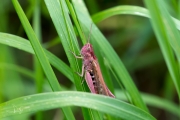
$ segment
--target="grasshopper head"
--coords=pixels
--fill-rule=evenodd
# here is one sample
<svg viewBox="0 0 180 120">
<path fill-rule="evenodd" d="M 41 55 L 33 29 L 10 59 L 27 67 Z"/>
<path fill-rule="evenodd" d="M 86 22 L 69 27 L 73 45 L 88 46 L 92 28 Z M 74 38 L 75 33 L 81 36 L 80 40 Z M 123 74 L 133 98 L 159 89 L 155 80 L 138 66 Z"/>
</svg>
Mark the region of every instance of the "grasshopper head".
<svg viewBox="0 0 180 120">
<path fill-rule="evenodd" d="M 84 45 L 81 50 L 81 54 L 82 56 L 87 58 L 88 57 L 93 57 L 95 60 L 95 57 L 93 49 L 91 44 L 89 43 L 88 43 Z"/>
</svg>

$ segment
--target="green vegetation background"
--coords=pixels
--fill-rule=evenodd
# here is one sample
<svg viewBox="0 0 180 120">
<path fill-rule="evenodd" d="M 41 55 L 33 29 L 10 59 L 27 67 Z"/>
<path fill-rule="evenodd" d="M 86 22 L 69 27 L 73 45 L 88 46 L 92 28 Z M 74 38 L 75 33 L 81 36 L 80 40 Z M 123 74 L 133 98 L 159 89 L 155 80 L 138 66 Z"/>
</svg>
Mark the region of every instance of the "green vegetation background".
<svg viewBox="0 0 180 120">
<path fill-rule="evenodd" d="M 76 119 L 95 120 L 100 120 L 104 119 L 111 120 L 117 120 L 121 119 L 130 120 L 170 120 L 176 120 L 180 119 L 180 107 L 179 103 L 180 97 L 180 76 L 179 72 L 180 54 L 180 34 L 179 36 L 180 24 L 179 20 L 180 12 L 180 1 L 174 0 L 98 0 L 43 0 L 5 0 L 7 1 L 0 0 L 0 98 L 0 119 L 3 120 L 9 119 L 14 120 L 20 119 L 27 120 L 47 120 L 51 119 L 70 120 Z M 87 41 L 92 23 L 92 31 L 90 36 L 90 42 L 93 46 L 101 68 L 104 79 L 109 89 L 115 94 L 116 98 L 111 98 L 100 95 L 91 94 L 87 86 L 86 82 L 81 82 L 85 79 L 79 77 L 75 72 L 81 72 L 82 61 L 75 58 L 69 51 L 75 52 L 76 54 L 80 54 L 80 49 Z"/>
</svg>

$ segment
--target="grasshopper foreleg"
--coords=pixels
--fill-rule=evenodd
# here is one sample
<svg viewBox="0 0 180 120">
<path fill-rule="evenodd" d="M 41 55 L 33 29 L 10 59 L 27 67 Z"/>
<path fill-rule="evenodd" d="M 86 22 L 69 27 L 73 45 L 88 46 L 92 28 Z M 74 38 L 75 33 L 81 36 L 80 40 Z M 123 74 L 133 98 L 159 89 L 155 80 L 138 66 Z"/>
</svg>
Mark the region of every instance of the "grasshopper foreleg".
<svg viewBox="0 0 180 120">
<path fill-rule="evenodd" d="M 79 59 L 83 59 L 83 57 L 82 56 L 78 56 L 74 53 L 72 51 L 68 51 L 71 52 L 74 56 L 74 57 Z"/>
</svg>

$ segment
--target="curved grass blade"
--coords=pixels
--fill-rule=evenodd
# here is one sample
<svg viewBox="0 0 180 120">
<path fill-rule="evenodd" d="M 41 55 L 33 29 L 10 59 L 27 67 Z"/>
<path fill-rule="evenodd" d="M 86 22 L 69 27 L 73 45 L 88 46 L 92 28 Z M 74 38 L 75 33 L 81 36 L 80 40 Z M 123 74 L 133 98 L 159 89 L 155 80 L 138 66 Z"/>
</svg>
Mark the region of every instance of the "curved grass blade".
<svg viewBox="0 0 180 120">
<path fill-rule="evenodd" d="M 93 15 L 92 16 L 92 20 L 96 23 L 97 23 L 112 16 L 124 14 L 127 15 L 134 15 L 138 16 L 147 17 L 149 18 L 150 17 L 149 14 L 148 10 L 142 7 L 135 6 L 123 5 L 124 6 L 119 6 L 108 9 L 97 13 Z"/>
<path fill-rule="evenodd" d="M 0 43 L 3 44 L 25 51 L 32 54 L 35 54 L 32 47 L 30 43 L 27 39 L 22 38 L 18 36 L 13 35 L 5 33 L 1 33 L 0 31 Z M 70 80 L 72 81 L 70 82 L 74 82 L 74 79 L 72 74 L 72 70 L 62 61 L 54 55 L 45 49 L 44 50 L 44 51 L 49 61 L 55 68 L 61 72 Z"/>
<path fill-rule="evenodd" d="M 44 93 L 33 95 L 31 95 L 19 98 L 0 104 L 0 118 L 8 117 L 8 116 L 30 112 L 35 112 L 41 110 L 48 110 L 60 107 L 75 106 L 85 107 L 100 111 L 111 115 L 116 116 L 125 120 L 154 120 L 156 119 L 146 112 L 136 107 L 116 99 L 111 98 L 106 96 L 98 95 L 89 93 L 77 92 L 54 92 L 50 93 Z"/>
<path fill-rule="evenodd" d="M 119 15 L 132 15 L 144 17 L 150 18 L 149 12 L 146 8 L 135 6 L 125 5 L 121 5 L 123 6 L 119 6 L 108 9 L 100 12 L 93 15 L 92 16 L 92 20 L 96 23 L 97 23 L 112 16 Z M 179 20 L 172 17 L 173 20 L 175 24 L 177 29 L 180 30 L 180 22 Z"/>
<path fill-rule="evenodd" d="M 142 93 L 141 94 L 141 95 L 146 104 L 152 107 L 153 107 L 165 110 L 179 117 L 180 119 L 179 109 L 178 105 L 170 101 L 163 98 L 158 97 L 150 94 Z M 122 90 L 115 90 L 115 92 L 118 98 L 122 99 L 120 100 L 126 100 L 127 102 L 127 99 Z"/>
</svg>

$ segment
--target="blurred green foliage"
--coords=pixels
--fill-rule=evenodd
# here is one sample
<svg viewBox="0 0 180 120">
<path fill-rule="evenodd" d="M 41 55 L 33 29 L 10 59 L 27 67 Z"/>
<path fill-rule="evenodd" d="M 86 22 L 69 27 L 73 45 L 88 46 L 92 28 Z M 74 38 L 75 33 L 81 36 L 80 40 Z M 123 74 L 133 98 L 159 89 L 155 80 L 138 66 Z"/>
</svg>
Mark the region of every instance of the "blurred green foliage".
<svg viewBox="0 0 180 120">
<path fill-rule="evenodd" d="M 158 1 L 152 0 L 152 2 L 139 0 L 85 0 L 84 3 L 98 28 L 106 38 L 121 60 L 136 86 L 139 91 L 146 94 L 141 94 L 141 96 L 148 107 L 150 114 L 159 120 L 177 120 L 180 118 L 179 101 L 179 95 L 178 91 L 179 87 L 179 59 L 178 51 L 179 47 L 178 40 L 179 33 L 178 29 L 179 21 L 175 24 L 173 22 L 164 24 L 162 20 L 168 20 L 173 21 L 168 15 L 178 19 L 180 18 L 180 0 L 162 0 Z M 77 40 L 74 37 L 76 32 L 78 42 L 82 47 L 82 42 L 78 39 L 83 37 L 79 30 L 83 29 L 81 21 L 74 22 L 77 16 L 73 18 L 71 7 L 75 10 L 74 0 L 59 0 L 62 4 L 66 4 L 64 11 L 63 16 L 57 16 L 57 21 L 51 14 L 46 2 L 41 0 L 18 0 L 34 31 L 26 30 L 26 25 L 22 25 L 13 4 L 11 0 L 0 0 L 0 44 L 0 71 L 0 104 L 0 108 L 3 108 L 3 103 L 23 96 L 32 95 L 39 95 L 36 93 L 53 92 L 53 85 L 58 88 L 54 91 L 59 91 L 59 82 L 62 86 L 61 90 L 68 91 L 75 91 L 75 86 L 78 91 L 88 91 L 86 83 L 80 84 L 82 79 L 76 76 L 74 71 L 81 70 L 81 61 L 75 61 L 67 51 L 73 49 L 77 53 L 79 49 L 77 44 Z M 99 55 L 104 57 L 100 58 L 103 73 L 109 73 L 105 79 L 111 79 L 107 82 L 111 90 L 114 91 L 118 99 L 127 101 L 139 107 L 138 105 L 134 103 L 131 95 L 127 93 L 125 97 L 121 92 L 127 90 L 121 79 L 120 86 L 115 79 L 119 79 L 117 73 L 112 66 L 103 63 L 106 59 L 100 50 Z M 59 109 L 49 110 L 58 107 L 53 107 L 41 112 L 36 112 L 39 110 L 44 110 L 35 108 L 29 113 L 13 116 L 9 115 L 7 119 L 39 120 L 60 119 L 65 119 L 63 112 L 60 112 Z M 102 114 L 98 111 L 83 108 L 71 107 L 71 108 L 76 119 L 88 119 L 103 119 L 115 120 L 120 118 L 113 117 L 107 114 Z M 49 50 L 38 54 L 44 54 L 44 57 L 39 57 L 35 48 L 28 42 L 29 38 L 28 32 L 32 33 L 34 32 L 42 47 Z M 45 67 L 38 61 L 41 59 L 46 61 L 46 55 L 48 60 L 45 65 L 50 62 L 54 71 L 49 72 L 51 68 Z M 85 36 L 88 36 L 89 28 L 85 28 Z M 115 13 L 116 9 L 114 7 L 125 8 Z M 55 81 L 57 76 L 58 81 L 53 82 L 50 77 L 54 78 Z M 96 50 L 99 50 L 99 45 L 94 45 Z M 166 40 L 166 45 L 160 43 Z M 60 37 L 63 30 L 65 31 L 62 35 L 66 36 Z M 95 31 L 91 36 L 95 38 Z M 149 12 L 145 10 L 142 8 L 148 8 Z M 65 15 L 70 14 L 70 19 Z M 104 10 L 110 10 L 109 14 Z M 37 56 L 30 54 L 28 53 L 35 53 Z M 140 107 L 141 109 L 145 110 L 145 107 Z M 83 1 L 77 0 L 80 4 Z M 111 14 L 103 19 L 102 17 Z M 9 34 L 16 35 L 10 37 Z M 174 40 L 174 45 L 170 42 Z M 160 104 L 161 102 L 165 104 L 164 106 Z M 72 44 L 70 47 L 66 44 Z M 104 48 L 108 51 L 110 48 Z M 152 19 L 146 18 L 147 17 L 152 17 Z M 42 99 L 37 96 L 38 100 Z M 17 107 L 11 106 L 12 109 Z M 159 10 L 157 12 L 155 6 Z M 64 24 L 62 22 L 65 17 Z M 41 48 L 36 46 L 38 50 Z M 78 25 L 81 26 L 78 30 Z M 95 17 L 98 19 L 96 22 Z M 41 105 L 44 105 L 42 101 Z M 154 119 L 150 117 L 148 119 Z M 5 120 L 6 118 L 1 119 Z"/>
</svg>

